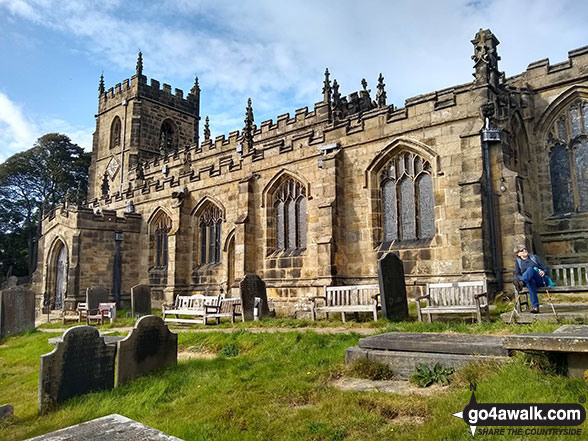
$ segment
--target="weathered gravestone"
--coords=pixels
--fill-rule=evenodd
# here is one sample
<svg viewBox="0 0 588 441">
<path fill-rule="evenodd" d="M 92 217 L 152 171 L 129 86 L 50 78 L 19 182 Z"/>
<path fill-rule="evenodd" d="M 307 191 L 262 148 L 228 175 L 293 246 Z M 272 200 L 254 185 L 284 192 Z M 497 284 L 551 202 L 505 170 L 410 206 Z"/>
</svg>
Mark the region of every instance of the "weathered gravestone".
<svg viewBox="0 0 588 441">
<path fill-rule="evenodd" d="M 378 261 L 378 275 L 382 307 L 382 317 L 391 320 L 404 320 L 408 318 L 408 305 L 403 265 L 402 261 L 394 253 L 388 253 Z"/>
<path fill-rule="evenodd" d="M 72 397 L 95 391 L 114 388 L 114 369 L 116 350 L 116 345 L 106 345 L 96 328 L 89 326 L 77 326 L 69 329 L 63 334 L 63 340 L 57 343 L 55 349 L 51 352 L 41 356 L 39 384 L 39 410 L 41 414 L 45 413 L 56 403 L 64 401 Z"/>
<path fill-rule="evenodd" d="M 24 441 L 85 441 L 89 440 L 96 441 L 183 441 L 179 438 L 168 435 L 160 431 L 120 415 L 116 414 L 112 414 L 62 429 L 26 440 Z"/>
<path fill-rule="evenodd" d="M 132 287 L 131 290 L 131 298 L 132 314 L 134 318 L 137 315 L 149 315 L 152 313 L 151 306 L 151 289 L 149 285 L 143 285 L 139 284 Z"/>
<path fill-rule="evenodd" d="M 14 416 L 14 410 L 13 406 L 9 404 L 5 404 L 0 406 L 0 420 L 7 418 L 10 418 Z"/>
<path fill-rule="evenodd" d="M 164 323 L 162 319 L 156 316 L 151 315 L 142 317 L 138 320 L 130 334 L 125 338 L 117 343 L 117 375 L 116 386 L 120 386 L 139 376 L 143 375 L 163 367 L 177 364 L 177 334 L 172 333 Z"/>
<path fill-rule="evenodd" d="M 35 295 L 32 291 L 21 286 L 7 289 L 0 291 L 0 338 L 35 328 Z"/>
<path fill-rule="evenodd" d="M 96 287 L 91 287 L 87 289 L 86 294 L 86 301 L 88 309 L 98 309 L 99 303 L 105 303 L 109 302 L 109 291 L 107 288 L 100 286 L 94 286 Z"/>
<path fill-rule="evenodd" d="M 254 274 L 247 274 L 240 283 L 240 294 L 242 305 L 244 319 L 250 321 L 254 319 L 254 314 L 255 298 L 257 297 L 261 299 L 261 309 L 259 312 L 259 317 L 261 318 L 269 316 L 269 310 L 265 282 L 258 276 Z"/>
</svg>

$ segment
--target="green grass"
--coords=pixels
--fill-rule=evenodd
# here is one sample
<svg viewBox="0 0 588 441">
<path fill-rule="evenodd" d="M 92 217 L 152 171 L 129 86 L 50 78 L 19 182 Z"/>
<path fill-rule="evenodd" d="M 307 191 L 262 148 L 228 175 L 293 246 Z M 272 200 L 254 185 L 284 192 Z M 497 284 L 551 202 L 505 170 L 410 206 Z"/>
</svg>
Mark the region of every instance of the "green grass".
<svg viewBox="0 0 588 441">
<path fill-rule="evenodd" d="M 112 413 L 119 413 L 186 440 L 460 440 L 471 440 L 471 435 L 465 423 L 450 415 L 463 409 L 469 400 L 468 382 L 477 381 L 477 397 L 479 402 L 577 402 L 578 397 L 588 395 L 585 381 L 557 376 L 538 368 L 523 357 L 515 357 L 513 362 L 503 365 L 479 363 L 454 374 L 451 385 L 430 396 L 404 396 L 374 392 L 345 392 L 331 387 L 331 381 L 347 372 L 343 362 L 346 348 L 357 344 L 359 336 L 353 333 L 323 334 L 301 330 L 283 333 L 254 333 L 238 330 L 231 333 L 179 333 L 179 351 L 213 354 L 213 358 L 200 358 L 180 361 L 178 365 L 141 378 L 121 388 L 74 398 L 59 405 L 55 411 L 45 416 L 37 416 L 37 396 L 39 356 L 53 349 L 46 341 L 52 334 L 35 332 L 5 339 L 0 345 L 0 395 L 3 401 L 15 405 L 15 418 L 0 423 L 0 439 L 8 441 L 21 440 Z M 400 323 L 388 327 L 414 327 L 414 323 Z M 429 328 L 440 329 L 434 322 Z"/>
</svg>

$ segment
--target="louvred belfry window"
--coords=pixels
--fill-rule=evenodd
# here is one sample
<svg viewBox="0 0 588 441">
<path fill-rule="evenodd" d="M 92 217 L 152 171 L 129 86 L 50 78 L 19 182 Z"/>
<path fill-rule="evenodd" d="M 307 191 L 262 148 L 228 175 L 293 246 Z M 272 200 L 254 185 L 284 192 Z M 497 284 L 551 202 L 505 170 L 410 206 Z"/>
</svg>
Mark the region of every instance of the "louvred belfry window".
<svg viewBox="0 0 588 441">
<path fill-rule="evenodd" d="M 380 173 L 380 184 L 382 199 L 382 212 L 383 242 L 390 242 L 398 240 L 413 240 L 431 238 L 435 235 L 435 227 L 432 171 L 430 163 L 414 153 L 408 152 L 402 152 L 389 160 Z"/>
</svg>

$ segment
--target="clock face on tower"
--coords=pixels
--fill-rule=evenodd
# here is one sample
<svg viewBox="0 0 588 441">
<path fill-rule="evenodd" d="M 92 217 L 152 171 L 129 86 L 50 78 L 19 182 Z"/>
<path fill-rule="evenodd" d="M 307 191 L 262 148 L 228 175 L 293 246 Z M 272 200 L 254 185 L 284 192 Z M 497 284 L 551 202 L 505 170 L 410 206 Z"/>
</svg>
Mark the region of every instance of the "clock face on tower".
<svg viewBox="0 0 588 441">
<path fill-rule="evenodd" d="M 113 156 L 109 162 L 107 167 L 107 171 L 111 179 L 113 179 L 116 175 L 119 169 L 119 164 L 115 157 Z"/>
</svg>

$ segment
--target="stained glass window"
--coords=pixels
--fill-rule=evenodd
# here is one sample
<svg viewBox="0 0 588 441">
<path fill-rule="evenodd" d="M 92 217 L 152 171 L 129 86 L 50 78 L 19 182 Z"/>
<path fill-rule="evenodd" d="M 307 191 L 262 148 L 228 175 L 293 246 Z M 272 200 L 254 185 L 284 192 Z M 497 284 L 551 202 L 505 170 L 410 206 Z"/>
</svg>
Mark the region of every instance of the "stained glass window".
<svg viewBox="0 0 588 441">
<path fill-rule="evenodd" d="M 217 206 L 210 202 L 205 207 L 199 216 L 200 238 L 200 260 L 201 264 L 213 264 L 221 262 L 221 254 L 222 212 Z"/>
<path fill-rule="evenodd" d="M 304 249 L 306 246 L 306 191 L 303 185 L 290 177 L 282 183 L 274 193 L 275 203 L 274 202 L 276 233 L 276 250 L 285 250 Z"/>
<path fill-rule="evenodd" d="M 554 129 L 558 135 L 558 141 L 551 136 L 547 136 L 547 146 L 550 151 L 549 163 L 552 192 L 553 208 L 554 215 L 588 211 L 588 141 L 586 137 L 588 133 L 588 101 L 579 101 L 571 104 L 568 108 L 564 109 L 550 129 Z M 566 130 L 570 126 L 570 133 Z"/>
<path fill-rule="evenodd" d="M 431 174 L 431 167 L 429 162 L 410 152 L 403 152 L 394 157 L 383 167 L 380 177 L 382 196 L 382 215 L 383 241 L 388 242 L 396 240 L 409 240 L 429 238 L 433 237 L 435 232 L 434 223 L 434 210 L 433 185 Z"/>
</svg>

